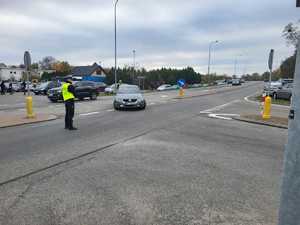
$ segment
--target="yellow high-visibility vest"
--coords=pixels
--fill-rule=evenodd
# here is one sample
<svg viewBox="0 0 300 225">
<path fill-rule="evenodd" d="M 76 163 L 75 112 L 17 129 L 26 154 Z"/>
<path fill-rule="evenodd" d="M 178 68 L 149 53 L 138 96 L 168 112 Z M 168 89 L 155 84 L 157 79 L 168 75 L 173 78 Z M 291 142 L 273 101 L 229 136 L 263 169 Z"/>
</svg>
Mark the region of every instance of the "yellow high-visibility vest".
<svg viewBox="0 0 300 225">
<path fill-rule="evenodd" d="M 62 90 L 63 100 L 66 101 L 70 99 L 74 99 L 76 97 L 72 94 L 74 93 L 69 92 L 68 89 L 68 88 L 70 84 L 68 83 L 66 83 L 62 85 Z"/>
</svg>

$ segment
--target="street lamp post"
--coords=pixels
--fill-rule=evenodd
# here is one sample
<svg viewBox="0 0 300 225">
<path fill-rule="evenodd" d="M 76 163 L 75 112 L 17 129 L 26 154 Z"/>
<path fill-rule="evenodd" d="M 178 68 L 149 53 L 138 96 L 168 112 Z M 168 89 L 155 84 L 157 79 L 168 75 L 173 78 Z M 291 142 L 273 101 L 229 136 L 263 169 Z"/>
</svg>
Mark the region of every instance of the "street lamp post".
<svg viewBox="0 0 300 225">
<path fill-rule="evenodd" d="M 213 43 L 214 44 L 216 44 L 220 41 L 217 40 L 212 42 L 209 44 L 209 51 L 208 66 L 208 75 L 210 75 L 210 71 L 211 59 L 211 51 Z"/>
<path fill-rule="evenodd" d="M 136 50 L 133 50 L 133 77 L 132 82 L 135 78 L 135 74 L 136 60 Z"/>
<path fill-rule="evenodd" d="M 238 59 L 237 58 L 244 55 L 240 54 L 235 57 L 234 66 L 234 74 L 232 75 L 237 76 L 237 69 Z"/>
<path fill-rule="evenodd" d="M 117 85 L 117 4 L 119 0 L 116 0 L 114 6 L 114 23 L 115 27 L 114 25 L 115 31 L 114 29 L 115 33 L 114 31 L 115 37 L 115 68 L 114 72 L 115 86 L 116 89 Z"/>
</svg>

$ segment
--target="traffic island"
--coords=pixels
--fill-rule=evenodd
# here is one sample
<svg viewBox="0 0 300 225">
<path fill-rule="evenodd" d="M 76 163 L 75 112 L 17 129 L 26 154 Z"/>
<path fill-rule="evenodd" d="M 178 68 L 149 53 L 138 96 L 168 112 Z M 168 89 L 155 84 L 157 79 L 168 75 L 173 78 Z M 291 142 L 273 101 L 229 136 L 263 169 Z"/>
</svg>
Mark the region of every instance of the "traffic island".
<svg viewBox="0 0 300 225">
<path fill-rule="evenodd" d="M 57 116 L 50 114 L 38 114 L 33 118 L 27 118 L 26 116 L 22 115 L 0 115 L 0 128 L 3 128 L 17 126 L 28 124 L 38 123 L 42 122 L 49 121 L 57 119 Z"/>
<path fill-rule="evenodd" d="M 262 125 L 274 127 L 285 129 L 288 129 L 288 118 L 283 117 L 279 117 L 273 116 L 269 119 L 268 120 L 264 120 L 261 115 L 253 115 L 249 114 L 251 115 L 242 115 L 238 117 L 234 117 L 233 119 L 240 121 L 249 123 Z"/>
</svg>

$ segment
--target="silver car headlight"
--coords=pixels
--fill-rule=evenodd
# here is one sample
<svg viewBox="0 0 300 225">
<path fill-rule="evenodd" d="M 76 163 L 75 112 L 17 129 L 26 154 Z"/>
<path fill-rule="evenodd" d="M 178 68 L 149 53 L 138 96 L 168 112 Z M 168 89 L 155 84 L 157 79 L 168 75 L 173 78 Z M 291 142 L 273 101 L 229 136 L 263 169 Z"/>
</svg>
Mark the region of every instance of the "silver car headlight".
<svg viewBox="0 0 300 225">
<path fill-rule="evenodd" d="M 115 101 L 121 103 L 123 102 L 123 99 L 121 98 L 115 98 Z"/>
<path fill-rule="evenodd" d="M 141 97 L 140 97 L 136 100 L 139 102 L 143 102 L 145 100 Z"/>
</svg>

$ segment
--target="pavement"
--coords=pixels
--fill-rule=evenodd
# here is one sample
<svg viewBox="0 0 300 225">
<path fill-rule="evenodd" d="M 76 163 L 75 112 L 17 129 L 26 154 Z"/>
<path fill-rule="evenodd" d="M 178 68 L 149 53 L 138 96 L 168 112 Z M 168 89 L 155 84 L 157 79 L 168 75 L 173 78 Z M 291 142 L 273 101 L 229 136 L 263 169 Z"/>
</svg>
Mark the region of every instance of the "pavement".
<svg viewBox="0 0 300 225">
<path fill-rule="evenodd" d="M 33 101 L 33 109 L 36 116 L 34 119 L 26 119 L 25 99 L 23 93 L 16 93 L 13 95 L 2 96 L 0 100 L 0 128 L 3 128 L 11 126 L 18 126 L 26 124 L 34 123 L 52 120 L 64 116 L 65 112 L 65 108 L 63 103 L 51 103 L 46 96 L 38 95 L 32 95 Z M 172 101 L 176 102 L 177 100 L 198 97 L 239 89 L 241 87 L 235 87 L 223 85 L 221 86 L 215 86 L 203 88 L 187 89 L 184 96 L 180 97 L 178 95 L 178 90 L 159 92 L 145 92 L 144 94 L 147 101 L 148 105 L 164 104 Z M 88 100 L 76 102 L 76 110 L 75 112 L 77 116 L 83 116 L 93 114 L 97 114 L 103 111 L 107 111 L 109 112 L 113 111 L 112 103 L 113 99 L 113 96 L 101 96 L 95 101 L 90 101 Z"/>
<path fill-rule="evenodd" d="M 170 93 L 158 94 L 149 100 L 156 104 L 149 104 L 145 111 L 108 111 L 104 106 L 95 113 L 78 113 L 74 123 L 80 129 L 74 132 L 63 130 L 63 118 L 48 122 L 0 129 L 0 224 L 10 225 L 29 224 L 76 224 L 92 225 L 96 224 L 181 225 L 200 225 L 204 224 L 241 225 L 276 224 L 278 207 L 284 146 L 286 141 L 287 131 L 283 129 L 209 117 L 209 115 L 199 112 L 214 112 L 231 111 L 231 108 L 239 110 L 238 104 L 247 96 L 259 90 L 261 85 L 256 82 L 237 89 L 223 90 L 212 94 L 183 99 L 174 99 Z M 86 104 L 97 104 L 97 101 Z"/>
</svg>

